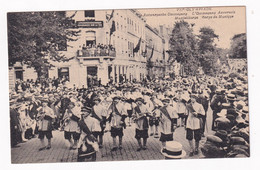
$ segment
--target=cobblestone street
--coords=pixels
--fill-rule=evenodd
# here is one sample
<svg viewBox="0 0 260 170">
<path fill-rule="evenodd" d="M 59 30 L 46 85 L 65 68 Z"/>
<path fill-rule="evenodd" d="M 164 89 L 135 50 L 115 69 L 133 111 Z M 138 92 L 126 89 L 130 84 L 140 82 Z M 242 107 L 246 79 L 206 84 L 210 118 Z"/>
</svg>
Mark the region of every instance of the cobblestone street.
<svg viewBox="0 0 260 170">
<path fill-rule="evenodd" d="M 34 163 L 69 162 L 77 162 L 77 150 L 69 150 L 68 143 L 64 140 L 63 132 L 57 131 L 53 131 L 52 148 L 49 150 L 38 151 L 40 146 L 40 142 L 38 138 L 34 138 L 24 143 L 19 144 L 20 147 L 14 148 L 11 149 L 12 159 L 11 157 L 12 163 Z M 165 158 L 160 152 L 161 146 L 160 139 L 149 136 L 147 144 L 148 149 L 137 152 L 138 145 L 136 139 L 134 138 L 135 134 L 135 128 L 133 124 L 130 128 L 129 126 L 124 130 L 123 145 L 123 149 L 112 152 L 110 151 L 112 147 L 112 139 L 109 132 L 104 134 L 104 147 L 97 154 L 97 161 L 112 161 L 135 160 L 160 160 Z M 189 157 L 189 146 L 188 142 L 185 137 L 186 133 L 184 127 L 180 127 L 176 129 L 174 135 L 174 139 L 182 144 L 184 149 L 187 154 L 185 158 L 193 159 L 194 158 L 199 158 L 203 157 L 201 153 L 192 157 Z M 210 116 L 212 111 L 210 110 L 207 115 L 210 121 Z M 201 145 L 206 141 L 205 137 L 201 141 Z"/>
</svg>

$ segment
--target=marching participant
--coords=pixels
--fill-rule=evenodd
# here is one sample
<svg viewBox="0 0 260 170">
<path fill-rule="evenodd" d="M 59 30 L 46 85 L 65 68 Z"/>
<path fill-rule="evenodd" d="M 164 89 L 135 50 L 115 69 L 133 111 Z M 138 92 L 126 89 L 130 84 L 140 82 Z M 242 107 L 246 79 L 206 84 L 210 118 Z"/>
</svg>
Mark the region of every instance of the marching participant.
<svg viewBox="0 0 260 170">
<path fill-rule="evenodd" d="M 182 127 L 183 125 L 184 127 L 186 123 L 186 119 L 185 121 L 187 114 L 187 112 L 185 103 L 182 98 L 182 90 L 180 89 L 176 91 L 177 93 L 177 95 L 175 99 L 176 103 L 176 108 L 178 116 L 178 119 L 180 119 L 180 124 L 178 124 Z"/>
<path fill-rule="evenodd" d="M 77 149 L 77 144 L 80 137 L 80 129 L 78 125 L 78 121 L 79 121 L 81 116 L 80 114 L 81 112 L 80 107 L 75 107 L 75 104 L 72 102 L 70 102 L 68 106 L 68 108 L 65 112 L 63 121 L 64 131 L 64 135 L 65 139 L 69 141 L 70 145 L 70 148 L 68 149 L 73 149 L 73 150 Z M 73 142 L 71 138 L 73 137 L 74 143 Z"/>
<path fill-rule="evenodd" d="M 51 147 L 51 138 L 53 137 L 52 132 L 52 121 L 55 117 L 54 113 L 52 109 L 48 107 L 48 99 L 44 98 L 43 97 L 42 104 L 42 108 L 41 106 L 38 110 L 37 118 L 38 132 L 39 133 L 38 138 L 40 139 L 42 148 L 39 148 L 39 151 L 46 149 L 50 149 Z M 44 139 L 45 135 L 48 140 L 48 144 L 49 145 L 45 146 Z"/>
<path fill-rule="evenodd" d="M 163 105 L 160 100 L 156 99 L 156 94 L 151 96 L 150 100 L 148 100 L 146 105 L 148 106 L 149 113 L 151 113 L 151 117 L 149 119 L 150 132 L 150 136 L 153 136 L 153 134 L 155 138 L 159 138 L 158 132 L 159 122 L 160 115 L 156 114 L 156 110 Z"/>
<path fill-rule="evenodd" d="M 170 106 L 170 99 L 163 99 L 162 102 L 163 102 L 163 106 L 158 110 L 156 110 L 157 114 L 161 115 L 160 116 L 160 124 L 161 132 L 160 141 L 162 142 L 162 146 L 164 149 L 166 145 L 166 141 L 173 141 L 173 133 L 177 126 L 177 117 L 178 119 L 177 111 L 173 108 L 175 107 Z"/>
<path fill-rule="evenodd" d="M 17 110 L 20 106 L 20 104 L 15 101 L 17 100 L 11 100 L 10 103 L 10 124 L 11 140 L 11 147 L 15 147 L 18 143 L 22 141 L 21 135 L 22 133 L 22 129 L 20 121 L 20 115 Z"/>
<path fill-rule="evenodd" d="M 202 122 L 201 117 L 205 115 L 205 113 L 204 109 L 202 105 L 196 102 L 196 100 L 197 96 L 193 94 L 189 97 L 191 98 L 191 102 L 188 104 L 187 105 L 188 114 L 186 128 L 186 138 L 189 142 L 190 148 L 190 156 L 192 156 L 198 154 L 199 142 L 201 139 L 201 135 Z M 193 141 L 193 137 L 195 140 L 195 149 L 194 151 Z"/>
<path fill-rule="evenodd" d="M 146 145 L 148 136 L 148 121 L 147 116 L 149 113 L 148 109 L 144 104 L 144 100 L 141 98 L 137 98 L 135 102 L 136 102 L 137 106 L 134 108 L 133 113 L 133 118 L 136 124 L 136 131 L 135 138 L 137 139 L 139 147 L 137 150 L 138 151 L 142 150 L 141 149 L 145 150 L 147 149 Z M 141 138 L 143 138 L 143 145 L 142 147 Z"/>
<path fill-rule="evenodd" d="M 106 126 L 106 118 L 107 114 L 105 109 L 103 105 L 99 102 L 101 102 L 101 99 L 97 97 L 96 97 L 92 100 L 94 101 L 94 105 L 92 109 L 92 117 L 96 119 L 98 121 L 96 125 L 97 126 L 101 127 L 99 129 L 101 130 L 97 130 L 92 134 L 98 139 L 99 147 L 99 148 L 103 148 L 103 140 L 104 130 Z"/>
<path fill-rule="evenodd" d="M 116 151 L 118 148 L 116 144 L 116 138 L 118 135 L 119 139 L 119 149 L 123 149 L 122 148 L 123 128 L 126 128 L 125 122 L 124 122 L 127 115 L 126 111 L 124 107 L 120 102 L 120 97 L 116 96 L 115 96 L 112 103 L 109 107 L 108 112 L 108 119 L 111 125 L 111 136 L 113 139 L 113 146 L 112 151 Z"/>
</svg>

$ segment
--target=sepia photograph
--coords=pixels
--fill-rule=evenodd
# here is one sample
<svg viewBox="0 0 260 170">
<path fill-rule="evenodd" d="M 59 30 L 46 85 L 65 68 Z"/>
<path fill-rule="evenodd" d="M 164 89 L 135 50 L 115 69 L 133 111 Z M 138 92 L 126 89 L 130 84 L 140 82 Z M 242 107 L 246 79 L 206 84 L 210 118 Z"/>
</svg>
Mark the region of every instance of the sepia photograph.
<svg viewBox="0 0 260 170">
<path fill-rule="evenodd" d="M 12 164 L 112 161 L 200 159 L 217 158 L 250 158 L 250 133 L 248 91 L 247 32 L 246 21 L 246 6 L 206 6 L 200 7 L 113 9 L 38 11 L 20 11 L 7 13 L 8 66 L 9 90 L 10 146 Z"/>
</svg>

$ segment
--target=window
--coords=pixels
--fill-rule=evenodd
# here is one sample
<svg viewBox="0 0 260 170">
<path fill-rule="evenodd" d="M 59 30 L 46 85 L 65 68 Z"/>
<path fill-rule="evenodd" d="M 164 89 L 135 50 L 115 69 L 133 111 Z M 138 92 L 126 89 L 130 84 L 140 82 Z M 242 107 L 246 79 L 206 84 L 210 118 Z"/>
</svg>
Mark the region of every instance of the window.
<svg viewBox="0 0 260 170">
<path fill-rule="evenodd" d="M 62 68 L 58 68 L 58 77 L 63 80 L 65 81 L 69 81 L 69 67 L 60 67 Z"/>
<path fill-rule="evenodd" d="M 93 10 L 86 10 L 85 13 L 85 17 L 95 17 L 95 11 Z"/>
<path fill-rule="evenodd" d="M 67 41 L 65 40 L 61 40 L 58 44 L 58 51 L 67 51 Z"/>
<path fill-rule="evenodd" d="M 87 31 L 86 34 L 86 46 L 91 46 L 95 44 L 96 44 L 96 35 L 95 31 Z"/>
</svg>

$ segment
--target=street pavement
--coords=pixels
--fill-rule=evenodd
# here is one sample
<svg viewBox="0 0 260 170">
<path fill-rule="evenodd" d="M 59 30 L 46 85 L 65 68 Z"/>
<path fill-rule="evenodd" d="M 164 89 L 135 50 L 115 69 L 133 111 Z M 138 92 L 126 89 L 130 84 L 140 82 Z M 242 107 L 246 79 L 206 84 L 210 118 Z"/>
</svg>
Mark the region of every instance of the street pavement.
<svg viewBox="0 0 260 170">
<path fill-rule="evenodd" d="M 69 144 L 64 138 L 64 132 L 56 130 L 57 131 L 53 131 L 52 146 L 51 150 L 47 150 L 37 151 L 40 147 L 40 139 L 36 138 L 31 139 L 26 142 L 19 144 L 19 147 L 11 148 L 11 162 L 16 164 L 31 163 L 43 163 L 66 162 L 77 162 L 77 150 L 69 150 Z M 137 152 L 138 145 L 136 139 L 134 138 L 135 134 L 135 126 L 127 126 L 127 127 L 124 131 L 122 150 L 119 150 L 111 152 L 112 144 L 112 138 L 109 132 L 104 134 L 104 143 L 103 147 L 97 154 L 96 161 L 115 161 L 138 160 L 161 160 L 166 158 L 160 153 L 161 147 L 161 143 L 158 138 L 155 138 L 152 136 L 149 137 L 147 143 L 147 150 L 143 150 L 139 152 Z M 183 146 L 183 148 L 187 153 L 184 159 L 194 159 L 203 158 L 201 151 L 196 155 L 189 157 L 189 145 L 186 139 L 186 132 L 184 127 L 178 127 L 174 133 L 174 140 L 180 142 Z M 212 110 L 209 110 L 207 114 L 207 127 L 210 127 L 210 123 L 212 114 Z M 201 147 L 206 140 L 204 136 L 200 142 Z M 206 134 L 212 134 L 212 131 L 206 130 Z"/>
</svg>

